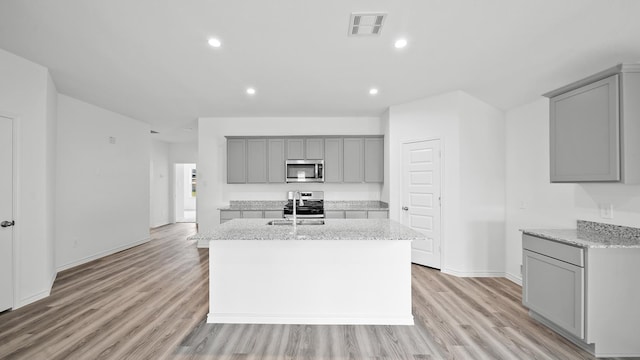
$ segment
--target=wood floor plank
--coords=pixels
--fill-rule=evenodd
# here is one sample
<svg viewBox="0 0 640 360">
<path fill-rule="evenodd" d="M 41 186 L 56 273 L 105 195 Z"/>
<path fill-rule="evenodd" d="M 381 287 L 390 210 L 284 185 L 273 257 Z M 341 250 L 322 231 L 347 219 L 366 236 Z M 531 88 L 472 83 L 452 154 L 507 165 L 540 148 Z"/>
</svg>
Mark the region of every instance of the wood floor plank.
<svg viewBox="0 0 640 360">
<path fill-rule="evenodd" d="M 211 359 L 267 360 L 294 359 L 410 359 L 419 360 L 452 359 L 514 359 L 569 360 L 594 358 L 531 318 L 521 303 L 521 287 L 503 278 L 459 278 L 425 267 L 412 265 L 412 289 L 414 326 L 206 324 L 208 308 L 208 251 L 185 239 L 196 231 L 193 224 L 176 224 L 153 229 L 150 242 L 62 272 L 57 277 L 50 297 L 16 310 L 0 313 L 0 359 L 50 360 L 55 359 L 169 359 L 188 360 Z"/>
</svg>

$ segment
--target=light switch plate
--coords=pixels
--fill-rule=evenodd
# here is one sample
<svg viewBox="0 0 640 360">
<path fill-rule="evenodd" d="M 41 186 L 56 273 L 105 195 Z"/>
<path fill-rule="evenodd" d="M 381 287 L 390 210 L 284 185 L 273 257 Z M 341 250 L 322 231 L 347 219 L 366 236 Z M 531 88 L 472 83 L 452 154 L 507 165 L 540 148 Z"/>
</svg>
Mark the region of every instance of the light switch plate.
<svg viewBox="0 0 640 360">
<path fill-rule="evenodd" d="M 600 217 L 604 219 L 613 219 L 613 205 L 609 203 L 602 203 L 604 204 L 599 204 L 599 207 Z"/>
</svg>

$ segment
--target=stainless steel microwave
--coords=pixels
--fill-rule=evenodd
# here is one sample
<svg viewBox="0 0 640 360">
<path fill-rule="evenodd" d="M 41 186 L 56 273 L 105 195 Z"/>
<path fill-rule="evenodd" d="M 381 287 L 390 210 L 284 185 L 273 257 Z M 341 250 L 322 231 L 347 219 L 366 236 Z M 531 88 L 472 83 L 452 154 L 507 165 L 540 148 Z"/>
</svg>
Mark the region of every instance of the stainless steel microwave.
<svg viewBox="0 0 640 360">
<path fill-rule="evenodd" d="M 316 182 L 314 183 L 324 182 L 324 160 L 286 160 L 285 166 L 286 172 L 286 182 L 289 183 Z"/>
</svg>

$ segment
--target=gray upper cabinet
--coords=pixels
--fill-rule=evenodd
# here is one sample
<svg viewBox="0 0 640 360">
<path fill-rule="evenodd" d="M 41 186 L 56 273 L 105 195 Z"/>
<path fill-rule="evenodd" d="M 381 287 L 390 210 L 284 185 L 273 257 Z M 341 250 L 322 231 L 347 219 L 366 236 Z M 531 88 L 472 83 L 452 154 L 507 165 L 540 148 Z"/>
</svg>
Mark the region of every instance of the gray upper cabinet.
<svg viewBox="0 0 640 360">
<path fill-rule="evenodd" d="M 284 137 L 239 137 L 231 136 L 227 137 L 227 183 L 285 183 L 285 160 L 293 159 L 324 160 L 325 183 L 380 183 L 384 181 L 384 137 L 368 135 L 343 137 L 338 136 Z"/>
<path fill-rule="evenodd" d="M 268 139 L 268 182 L 273 183 L 285 183 L 285 144 L 284 139 Z"/>
<path fill-rule="evenodd" d="M 306 148 L 305 158 L 311 160 L 320 160 L 324 159 L 324 138 L 305 138 L 305 150 Z"/>
<path fill-rule="evenodd" d="M 287 145 L 287 159 L 305 159 L 304 148 L 304 138 L 297 138 L 295 139 L 286 139 Z"/>
<path fill-rule="evenodd" d="M 365 173 L 364 178 L 365 182 L 383 182 L 384 178 L 383 165 L 384 167 L 384 138 L 376 137 L 374 138 L 364 138 L 364 156 L 365 166 L 364 164 Z"/>
<path fill-rule="evenodd" d="M 326 138 L 324 141 L 324 156 L 325 182 L 330 183 L 339 183 L 343 181 L 343 176 L 342 172 L 343 168 L 343 138 Z"/>
<path fill-rule="evenodd" d="M 227 139 L 227 183 L 246 183 L 246 139 Z"/>
<path fill-rule="evenodd" d="M 640 155 L 640 102 L 636 100 L 640 95 L 640 65 L 632 64 L 622 64 L 546 94 L 550 99 L 550 174 L 551 182 L 611 182 L 640 183 L 640 165 L 637 161 Z"/>
<path fill-rule="evenodd" d="M 267 139 L 247 139 L 247 183 L 263 183 L 267 182 Z"/>
<path fill-rule="evenodd" d="M 364 138 L 343 138 L 343 182 L 355 183 L 364 182 Z"/>
</svg>

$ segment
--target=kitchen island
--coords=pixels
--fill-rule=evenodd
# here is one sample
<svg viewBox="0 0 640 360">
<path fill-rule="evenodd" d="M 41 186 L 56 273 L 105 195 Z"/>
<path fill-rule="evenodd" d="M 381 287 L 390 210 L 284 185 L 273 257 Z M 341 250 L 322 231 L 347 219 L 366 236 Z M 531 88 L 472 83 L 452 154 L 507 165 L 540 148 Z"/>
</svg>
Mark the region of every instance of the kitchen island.
<svg viewBox="0 0 640 360">
<path fill-rule="evenodd" d="M 196 235 L 198 239 L 209 241 L 210 307 L 207 322 L 213 323 L 312 324 L 363 324 L 412 325 L 411 302 L 411 240 L 423 239 L 421 234 L 392 220 L 384 219 L 326 219 L 324 225 L 267 225 L 270 219 L 235 219 L 222 225 L 214 232 Z"/>
</svg>

